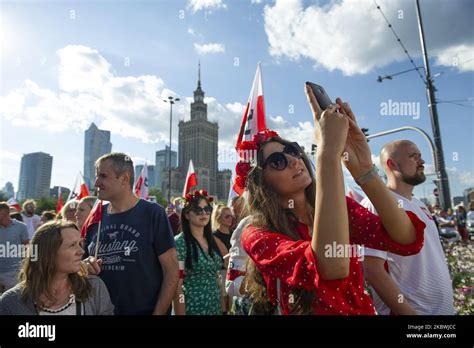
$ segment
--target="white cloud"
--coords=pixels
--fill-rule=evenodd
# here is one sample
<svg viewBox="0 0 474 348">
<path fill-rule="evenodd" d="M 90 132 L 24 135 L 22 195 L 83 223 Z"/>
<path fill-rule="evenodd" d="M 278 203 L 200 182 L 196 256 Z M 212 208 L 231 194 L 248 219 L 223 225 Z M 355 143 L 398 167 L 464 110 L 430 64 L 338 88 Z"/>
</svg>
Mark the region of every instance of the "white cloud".
<svg viewBox="0 0 474 348">
<path fill-rule="evenodd" d="M 441 51 L 436 58 L 436 65 L 450 66 L 457 69 L 462 72 L 469 71 L 474 71 L 474 45 L 466 45 L 462 44 L 464 45 L 454 46 L 449 48 Z"/>
<path fill-rule="evenodd" d="M 298 142 L 301 147 L 302 145 L 307 153 L 311 152 L 311 145 L 315 144 L 314 133 L 314 126 L 312 122 L 300 122 L 295 126 L 292 125 L 286 120 L 281 116 L 271 117 L 267 120 L 267 127 L 278 132 L 281 137 L 288 140 Z"/>
<path fill-rule="evenodd" d="M 201 10 L 205 10 L 210 13 L 214 10 L 226 9 L 227 5 L 220 0 L 189 0 L 188 3 L 187 7 L 192 10 L 193 14 Z"/>
<path fill-rule="evenodd" d="M 288 58 L 292 60 L 307 58 L 314 61 L 316 67 L 322 67 L 330 71 L 339 70 L 347 75 L 364 74 L 376 68 L 398 61 L 407 61 L 407 58 L 372 1 L 356 1 L 346 0 L 330 2 L 324 6 L 313 4 L 305 8 L 301 0 L 277 0 L 274 5 L 266 5 L 264 9 L 265 30 L 268 37 L 270 54 L 277 58 Z M 429 45 L 430 53 L 435 55 L 439 64 L 451 66 L 453 53 L 460 55 L 459 49 L 470 49 L 473 45 L 471 19 L 469 8 L 473 8 L 473 3 L 466 1 L 451 2 L 435 1 L 422 3 L 422 12 L 424 20 L 426 39 Z M 420 46 L 414 6 L 412 2 L 397 0 L 378 0 L 379 4 L 412 56 L 420 57 Z M 457 18 L 455 27 L 445 18 Z M 472 70 L 472 65 L 466 64 L 458 68 Z"/>
<path fill-rule="evenodd" d="M 151 162 L 145 158 L 137 156 L 132 156 L 131 158 L 133 162 L 134 166 L 139 165 L 144 165 L 145 162 L 147 162 L 147 168 L 149 165 L 153 165 L 155 164 Z"/>
<path fill-rule="evenodd" d="M 192 28 L 188 28 L 187 32 L 191 35 L 194 36 L 195 36 L 195 33 L 193 29 Z"/>
<path fill-rule="evenodd" d="M 177 94 L 165 87 L 163 80 L 156 76 L 150 75 L 117 77 L 111 71 L 111 66 L 97 50 L 83 46 L 68 46 L 57 51 L 59 59 L 58 79 L 61 90 L 57 92 L 42 88 L 30 80 L 25 80 L 21 87 L 11 91 L 0 97 L 0 117 L 9 120 L 16 126 L 39 128 L 54 132 L 73 129 L 79 131 L 86 129 L 94 120 L 100 128 L 106 129 L 125 137 L 137 138 L 146 143 L 168 140 L 169 118 L 169 104 L 162 102 L 168 96 Z M 176 110 L 173 124 L 176 125 L 181 110 Z"/>
<path fill-rule="evenodd" d="M 3 161 L 7 161 L 20 162 L 21 158 L 21 156 L 20 154 L 9 151 L 2 149 L 0 152 L 0 159 L 3 163 Z"/>
<path fill-rule="evenodd" d="M 111 66 L 99 53 L 97 50 L 81 45 L 69 45 L 57 51 L 60 60 L 59 73 L 59 85 L 62 90 L 66 92 L 81 92 L 86 91 L 89 93 L 100 93 L 105 83 L 113 77 L 110 71 Z"/>
<path fill-rule="evenodd" d="M 61 91 L 57 92 L 42 88 L 30 80 L 26 80 L 21 88 L 9 92 L 4 96 L 0 96 L 0 117 L 10 121 L 13 125 L 18 126 L 44 129 L 53 132 L 58 132 L 72 129 L 81 132 L 88 127 L 93 120 L 99 128 L 109 130 L 115 135 L 137 139 L 145 143 L 169 142 L 169 104 L 162 101 L 170 96 L 178 96 L 175 92 L 167 88 L 163 80 L 153 75 L 131 76 L 118 77 L 111 73 L 112 69 L 109 64 L 97 51 L 81 46 L 76 48 L 69 46 L 67 50 L 63 49 L 58 52 L 68 51 L 68 54 L 59 54 L 60 66 L 68 66 L 67 72 L 58 68 L 58 78 L 71 92 Z M 234 148 L 237 135 L 246 106 L 238 102 L 222 104 L 212 97 L 206 97 L 205 101 L 208 105 L 208 120 L 219 123 L 219 150 L 227 150 L 229 154 L 235 152 Z M 173 129 L 177 130 L 177 125 L 180 120 L 189 120 L 192 97 L 180 96 L 181 100 L 173 107 Z M 84 74 L 88 72 L 79 67 L 89 65 L 87 70 L 99 72 L 92 75 L 104 77 L 100 79 L 101 88 L 86 83 Z M 173 131 L 172 143 L 176 146 L 178 137 L 177 131 Z M 85 57 L 82 52 L 92 52 Z M 143 162 L 143 158 L 135 158 L 139 162 Z M 90 62 L 97 62 L 96 67 Z M 73 81 L 76 77 L 79 82 Z"/>
<path fill-rule="evenodd" d="M 467 186 L 472 187 L 474 186 L 474 174 L 469 171 L 467 171 L 460 173 L 458 176 L 458 180 L 463 184 Z"/>
<path fill-rule="evenodd" d="M 197 53 L 201 55 L 217 53 L 224 53 L 225 51 L 225 47 L 223 44 L 217 43 L 199 44 L 195 43 L 194 46 Z"/>
<path fill-rule="evenodd" d="M 262 2 L 262 0 L 251 0 L 251 4 L 261 4 Z"/>
</svg>

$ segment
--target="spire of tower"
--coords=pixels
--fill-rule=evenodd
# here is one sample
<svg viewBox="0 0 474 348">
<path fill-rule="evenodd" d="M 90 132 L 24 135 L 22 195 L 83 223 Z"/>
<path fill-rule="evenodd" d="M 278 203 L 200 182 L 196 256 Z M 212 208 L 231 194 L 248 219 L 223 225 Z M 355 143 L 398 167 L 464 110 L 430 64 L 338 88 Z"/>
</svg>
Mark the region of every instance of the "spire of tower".
<svg viewBox="0 0 474 348">
<path fill-rule="evenodd" d="M 200 61 L 199 59 L 198 66 L 198 89 L 201 89 L 201 74 L 200 65 Z"/>
</svg>

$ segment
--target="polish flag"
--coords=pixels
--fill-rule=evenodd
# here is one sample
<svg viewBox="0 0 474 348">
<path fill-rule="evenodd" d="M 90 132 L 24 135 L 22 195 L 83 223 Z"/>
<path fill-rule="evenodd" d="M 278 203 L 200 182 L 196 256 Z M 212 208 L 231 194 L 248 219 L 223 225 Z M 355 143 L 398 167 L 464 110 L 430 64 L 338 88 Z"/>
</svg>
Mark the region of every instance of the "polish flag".
<svg viewBox="0 0 474 348">
<path fill-rule="evenodd" d="M 91 194 L 89 192 L 83 176 L 81 172 L 79 172 L 78 177 L 77 175 L 76 180 L 74 186 L 69 195 L 66 201 L 70 201 L 71 199 L 80 200 L 84 197 L 88 196 Z M 78 183 L 80 179 L 79 188 L 77 187 Z"/>
<path fill-rule="evenodd" d="M 266 129 L 265 110 L 264 103 L 262 78 L 260 61 L 257 66 L 257 68 L 252 87 L 247 104 L 246 109 L 243 116 L 241 125 L 237 139 L 236 146 L 237 151 L 242 141 L 248 140 L 252 140 L 254 134 Z"/>
<path fill-rule="evenodd" d="M 140 175 L 137 180 L 135 186 L 135 192 L 136 196 L 140 198 L 147 199 L 148 197 L 148 176 L 147 163 L 145 162 Z"/>
<path fill-rule="evenodd" d="M 84 223 L 83 227 L 81 229 L 81 238 L 85 237 L 90 227 L 95 224 L 100 224 L 100 222 L 102 218 L 102 204 L 103 204 L 102 200 L 98 199 L 95 204 Z"/>
<path fill-rule="evenodd" d="M 61 187 L 58 187 L 58 200 L 56 209 L 56 213 L 59 213 L 63 207 L 62 196 L 61 191 Z"/>
<path fill-rule="evenodd" d="M 363 194 L 359 193 L 358 190 L 353 187 L 349 185 L 347 185 L 347 195 L 354 200 L 360 204 L 364 198 L 365 198 Z"/>
<path fill-rule="evenodd" d="M 192 160 L 190 160 L 190 161 L 187 174 L 183 192 L 183 197 L 188 193 L 189 193 L 192 187 L 198 185 L 196 174 L 193 166 Z"/>
<path fill-rule="evenodd" d="M 240 144 L 244 141 L 253 139 L 254 134 L 266 129 L 265 109 L 264 105 L 263 88 L 261 65 L 259 61 L 256 71 L 245 111 L 242 120 L 236 143 L 236 150 L 238 151 Z M 233 198 L 242 194 L 235 185 L 234 182 L 236 175 L 234 167 L 232 174 L 231 182 L 228 199 L 228 205 L 229 207 Z"/>
<path fill-rule="evenodd" d="M 21 208 L 19 204 L 16 200 L 17 199 L 11 198 L 7 201 L 7 203 L 9 206 L 15 208 L 19 213 L 21 210 Z"/>
</svg>

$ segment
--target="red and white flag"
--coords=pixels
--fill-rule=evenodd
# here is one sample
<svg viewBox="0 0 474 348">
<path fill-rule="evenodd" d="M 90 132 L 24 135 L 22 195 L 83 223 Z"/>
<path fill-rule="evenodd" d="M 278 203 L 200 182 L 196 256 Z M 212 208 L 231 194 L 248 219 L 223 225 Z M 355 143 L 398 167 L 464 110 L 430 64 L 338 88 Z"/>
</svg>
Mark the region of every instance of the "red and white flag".
<svg viewBox="0 0 474 348">
<path fill-rule="evenodd" d="M 17 199 L 11 198 L 7 201 L 7 203 L 9 206 L 15 208 L 19 213 L 21 210 L 21 208 L 19 204 L 16 200 Z"/>
<path fill-rule="evenodd" d="M 58 187 L 58 198 L 56 210 L 56 213 L 59 213 L 63 207 L 62 196 L 61 191 L 61 187 Z"/>
<path fill-rule="evenodd" d="M 147 163 L 145 162 L 140 175 L 137 179 L 135 186 L 135 192 L 136 196 L 140 198 L 147 199 L 148 197 L 148 176 Z"/>
<path fill-rule="evenodd" d="M 266 129 L 265 110 L 264 103 L 262 78 L 260 61 L 256 71 L 252 87 L 244 114 L 242 120 L 236 143 L 236 150 L 238 151 L 241 142 L 245 140 L 252 140 L 254 134 Z"/>
<path fill-rule="evenodd" d="M 237 152 L 242 141 L 248 140 L 252 140 L 254 135 L 255 134 L 267 128 L 266 124 L 265 113 L 261 67 L 260 61 L 259 61 L 256 71 L 246 108 L 242 120 L 236 143 Z M 239 191 L 234 182 L 236 176 L 235 169 L 234 167 L 232 174 L 230 189 L 228 199 L 228 206 L 230 206 L 232 199 L 236 196 L 240 196 Z"/>
<path fill-rule="evenodd" d="M 82 228 L 81 229 L 81 238 L 85 237 L 90 227 L 91 226 L 95 224 L 100 224 L 100 222 L 102 218 L 102 204 L 103 204 L 102 200 L 98 199 L 95 204 L 84 223 Z"/>
<path fill-rule="evenodd" d="M 70 192 L 70 193 L 67 199 L 67 202 L 71 200 L 71 199 L 80 200 L 84 197 L 89 196 L 90 194 L 86 184 L 83 176 L 81 172 L 80 171 L 77 177 L 76 176 L 76 181 L 73 188 Z M 80 180 L 79 187 L 77 187 L 78 183 L 79 179 Z"/>
<path fill-rule="evenodd" d="M 364 195 L 358 192 L 358 190 L 353 187 L 349 185 L 345 185 L 347 186 L 347 195 L 354 200 L 359 203 L 363 202 L 362 201 L 365 197 Z"/>
<path fill-rule="evenodd" d="M 188 193 L 190 192 L 191 188 L 198 185 L 196 173 L 195 173 L 192 161 L 191 159 L 190 161 L 187 174 L 183 192 L 183 197 Z"/>
</svg>

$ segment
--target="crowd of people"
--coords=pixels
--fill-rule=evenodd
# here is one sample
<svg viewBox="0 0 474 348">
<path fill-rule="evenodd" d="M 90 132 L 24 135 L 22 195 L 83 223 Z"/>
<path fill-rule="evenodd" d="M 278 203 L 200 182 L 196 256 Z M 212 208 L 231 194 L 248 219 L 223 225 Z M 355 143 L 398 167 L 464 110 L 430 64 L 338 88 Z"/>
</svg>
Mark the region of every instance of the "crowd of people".
<svg viewBox="0 0 474 348">
<path fill-rule="evenodd" d="M 236 183 L 244 193 L 232 200 L 231 206 L 219 204 L 204 190 L 196 190 L 174 200 L 166 209 L 155 203 L 138 198 L 133 192 L 134 170 L 132 159 L 124 153 L 108 153 L 97 160 L 95 185 L 98 195 L 67 202 L 59 214 L 47 211 L 40 216 L 35 214 L 35 201 L 26 200 L 22 213 L 10 215 L 10 206 L 0 202 L 0 245 L 28 245 L 26 255 L 3 256 L 0 260 L 0 315 L 130 315 L 134 314 L 177 315 L 261 315 L 284 314 L 357 315 L 454 315 L 452 282 L 440 242 L 440 230 L 449 226 L 456 230 L 465 244 L 470 243 L 467 221 L 474 216 L 474 201 L 469 206 L 469 213 L 462 206 L 445 213 L 435 206 L 428 207 L 413 196 L 413 188 L 425 181 L 424 161 L 417 145 L 404 139 L 385 144 L 381 152 L 381 162 L 388 181 L 384 183 L 377 173 L 366 139 L 349 105 L 338 98 L 328 109 L 321 110 L 311 90 L 307 87 L 306 92 L 314 119 L 317 150 L 313 166 L 310 159 L 297 143 L 282 138 L 274 131 L 264 130 L 240 145 L 239 155 L 252 150 L 257 156 L 242 156 L 236 167 Z M 366 195 L 366 199 L 359 203 L 345 196 L 342 162 Z"/>
</svg>

